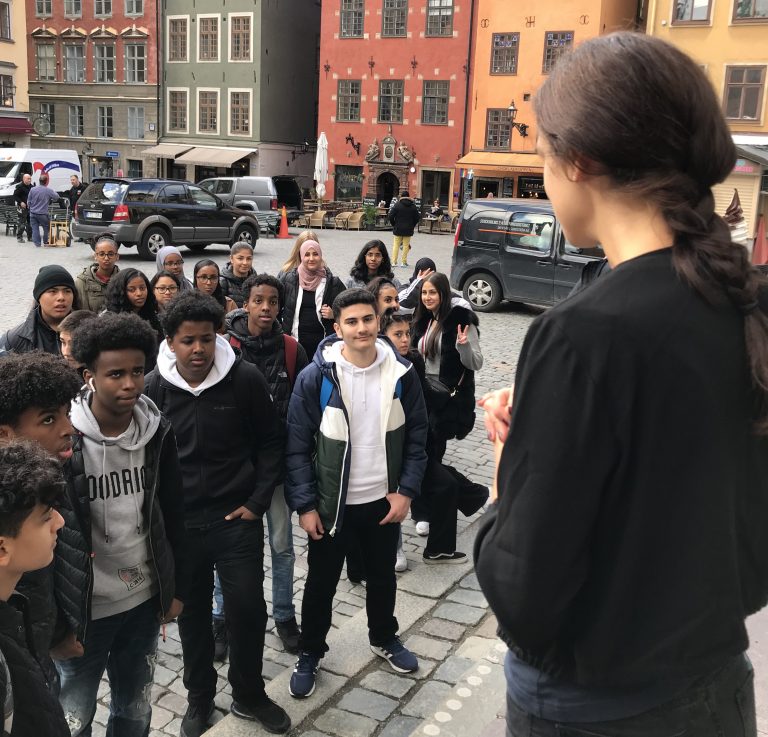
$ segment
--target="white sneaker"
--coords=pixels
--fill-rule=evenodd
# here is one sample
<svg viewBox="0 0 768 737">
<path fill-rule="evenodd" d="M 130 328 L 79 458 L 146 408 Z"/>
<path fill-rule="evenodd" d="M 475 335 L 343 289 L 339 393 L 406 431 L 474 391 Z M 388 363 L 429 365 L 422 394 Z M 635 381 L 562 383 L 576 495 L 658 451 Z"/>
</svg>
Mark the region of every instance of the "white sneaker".
<svg viewBox="0 0 768 737">
<path fill-rule="evenodd" d="M 394 566 L 395 572 L 405 572 L 408 568 L 408 562 L 404 552 L 402 548 L 397 548 L 395 568 Z"/>
<path fill-rule="evenodd" d="M 427 521 L 420 521 L 416 523 L 416 531 L 419 536 L 428 536 L 430 531 L 430 523 Z"/>
</svg>

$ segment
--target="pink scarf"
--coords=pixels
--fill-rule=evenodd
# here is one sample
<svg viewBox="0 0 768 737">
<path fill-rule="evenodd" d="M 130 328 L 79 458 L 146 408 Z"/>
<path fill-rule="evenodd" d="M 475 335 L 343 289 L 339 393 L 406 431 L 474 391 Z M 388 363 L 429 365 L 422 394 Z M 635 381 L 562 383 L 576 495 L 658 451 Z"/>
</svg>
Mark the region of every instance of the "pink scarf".
<svg viewBox="0 0 768 737">
<path fill-rule="evenodd" d="M 297 268 L 300 286 L 305 291 L 316 291 L 322 280 L 326 278 L 326 269 L 322 264 L 322 251 L 318 242 L 311 240 L 306 240 L 300 247 L 300 252 L 301 260 Z M 319 254 L 321 260 L 321 264 L 316 270 L 310 270 L 303 264 L 303 258 L 306 252 L 310 248 L 314 248 Z"/>
</svg>

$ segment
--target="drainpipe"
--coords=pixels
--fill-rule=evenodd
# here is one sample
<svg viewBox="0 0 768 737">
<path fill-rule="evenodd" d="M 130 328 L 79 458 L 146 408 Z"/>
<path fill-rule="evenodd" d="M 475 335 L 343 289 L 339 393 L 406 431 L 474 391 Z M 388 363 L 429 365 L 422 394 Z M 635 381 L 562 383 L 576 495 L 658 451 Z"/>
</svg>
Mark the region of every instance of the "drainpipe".
<svg viewBox="0 0 768 737">
<path fill-rule="evenodd" d="M 162 24 L 164 17 L 160 6 L 165 4 L 166 0 L 156 0 L 156 73 L 157 95 L 157 111 L 156 128 L 157 134 L 156 145 L 159 141 L 163 133 L 163 80 L 161 76 L 163 69 L 161 62 L 161 57 L 164 52 L 163 39 L 164 28 Z M 167 176 L 167 171 L 156 171 L 156 177 Z M 167 169 L 167 164 L 161 164 L 162 169 Z M 167 161 L 156 157 L 156 161 Z"/>
<path fill-rule="evenodd" d="M 465 105 L 462 136 L 462 156 L 467 153 L 467 139 L 468 121 L 471 91 L 470 86 L 470 80 L 472 72 L 472 61 L 473 43 L 475 20 L 475 0 L 470 0 L 470 15 L 469 38 L 467 61 L 467 66 L 465 92 Z M 461 204 L 463 197 L 463 181 L 459 181 L 459 196 L 458 200 Z"/>
</svg>

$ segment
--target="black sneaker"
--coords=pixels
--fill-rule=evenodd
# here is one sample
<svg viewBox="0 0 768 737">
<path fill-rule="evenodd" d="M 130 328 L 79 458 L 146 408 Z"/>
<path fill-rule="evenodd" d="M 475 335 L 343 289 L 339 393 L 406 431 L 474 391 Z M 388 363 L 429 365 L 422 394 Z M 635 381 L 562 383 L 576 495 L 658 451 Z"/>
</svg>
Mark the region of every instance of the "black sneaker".
<svg viewBox="0 0 768 737">
<path fill-rule="evenodd" d="M 375 654 L 389 662 L 392 669 L 399 673 L 408 673 L 415 672 L 418 668 L 418 661 L 415 655 L 404 646 L 398 637 L 394 637 L 388 642 L 379 646 L 371 644 L 370 648 Z"/>
<path fill-rule="evenodd" d="M 429 565 L 442 564 L 459 564 L 467 562 L 467 556 L 464 552 L 455 551 L 451 553 L 437 553 L 433 554 L 423 553 L 423 559 L 424 563 Z"/>
<path fill-rule="evenodd" d="M 299 649 L 300 630 L 294 616 L 290 619 L 283 622 L 276 622 L 276 630 L 283 644 L 285 651 L 291 654 L 298 654 Z"/>
<path fill-rule="evenodd" d="M 211 726 L 210 722 L 214 709 L 214 704 L 211 702 L 204 705 L 190 703 L 183 718 L 180 730 L 180 737 L 200 737 Z"/>
<path fill-rule="evenodd" d="M 229 646 L 228 638 L 228 634 L 225 621 L 221 620 L 213 620 L 212 626 L 214 641 L 214 660 L 220 662 L 224 662 L 227 658 Z"/>
<path fill-rule="evenodd" d="M 291 721 L 285 710 L 265 696 L 265 701 L 260 705 L 247 705 L 241 702 L 233 701 L 230 707 L 230 713 L 239 718 L 259 722 L 264 729 L 271 733 L 281 734 L 288 732 L 291 726 Z"/>
<path fill-rule="evenodd" d="M 310 696 L 314 692 L 317 672 L 319 668 L 320 657 L 314 654 L 307 652 L 301 652 L 290 679 L 289 686 L 289 694 L 295 698 L 305 698 Z"/>
</svg>

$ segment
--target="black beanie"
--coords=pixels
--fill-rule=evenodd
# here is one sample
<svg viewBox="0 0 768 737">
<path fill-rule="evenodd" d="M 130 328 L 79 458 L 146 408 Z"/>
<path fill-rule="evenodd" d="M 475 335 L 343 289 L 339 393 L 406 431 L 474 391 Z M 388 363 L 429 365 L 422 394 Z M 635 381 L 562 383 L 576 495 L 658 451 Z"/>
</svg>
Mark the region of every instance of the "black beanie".
<svg viewBox="0 0 768 737">
<path fill-rule="evenodd" d="M 35 301 L 39 301 L 40 296 L 47 290 L 54 287 L 68 287 L 75 293 L 75 287 L 74 279 L 64 267 L 57 265 L 48 265 L 40 268 L 34 283 L 33 294 Z"/>
</svg>

